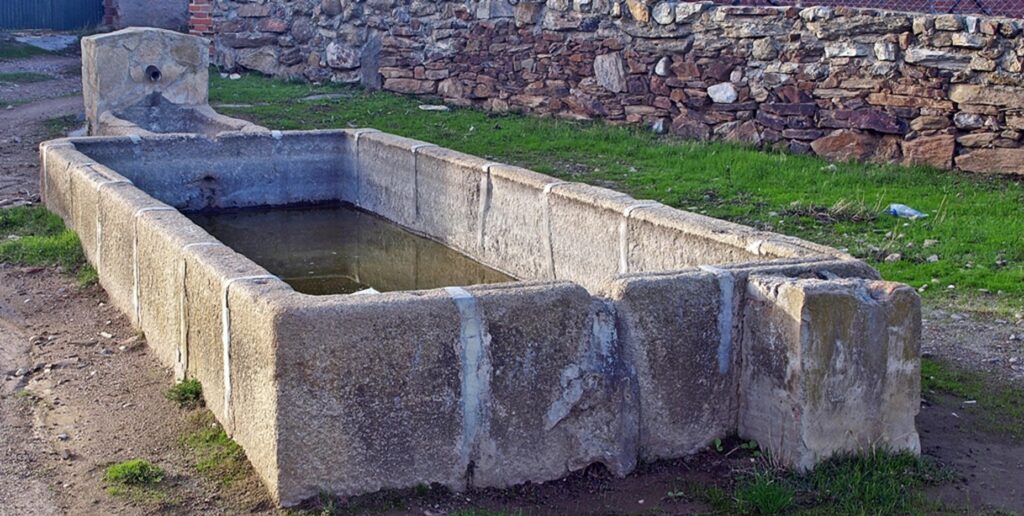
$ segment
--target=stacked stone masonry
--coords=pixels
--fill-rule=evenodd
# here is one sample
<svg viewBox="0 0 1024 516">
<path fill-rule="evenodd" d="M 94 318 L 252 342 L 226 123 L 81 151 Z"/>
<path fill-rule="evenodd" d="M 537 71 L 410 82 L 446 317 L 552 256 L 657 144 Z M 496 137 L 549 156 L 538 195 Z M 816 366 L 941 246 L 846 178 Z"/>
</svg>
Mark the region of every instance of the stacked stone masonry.
<svg viewBox="0 0 1024 516">
<path fill-rule="evenodd" d="M 229 69 L 245 69 L 320 82 L 356 83 L 405 94 L 440 96 L 450 103 L 500 112 L 516 111 L 576 119 L 602 119 L 615 123 L 639 124 L 687 138 L 726 140 L 823 156 L 828 159 L 919 164 L 977 172 L 1024 173 L 1024 93 L 1022 20 L 956 15 L 934 15 L 829 7 L 754 7 L 642 0 L 547 0 L 440 1 L 260 0 L 246 2 L 219 0 L 212 4 L 212 33 L 217 63 Z"/>
</svg>

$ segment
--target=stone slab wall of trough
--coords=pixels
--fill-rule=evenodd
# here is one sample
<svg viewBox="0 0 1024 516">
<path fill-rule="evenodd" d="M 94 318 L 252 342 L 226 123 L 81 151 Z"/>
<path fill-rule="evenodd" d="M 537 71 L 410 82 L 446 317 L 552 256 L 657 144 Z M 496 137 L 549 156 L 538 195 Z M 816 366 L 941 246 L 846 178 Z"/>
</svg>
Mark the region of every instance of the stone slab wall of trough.
<svg viewBox="0 0 1024 516">
<path fill-rule="evenodd" d="M 869 266 L 829 248 L 639 201 L 609 190 L 571 183 L 373 130 L 326 131 L 106 137 L 58 140 L 41 145 L 43 201 L 76 231 L 110 298 L 145 334 L 156 355 L 179 374 L 201 380 L 208 406 L 245 451 L 276 500 L 288 506 L 325 492 L 347 495 L 435 482 L 457 489 L 550 480 L 597 461 L 624 475 L 640 460 L 684 456 L 731 432 L 758 440 L 792 466 L 805 468 L 833 453 L 885 445 L 917 452 L 919 447 L 913 424 L 920 388 L 910 378 L 917 369 L 920 314 L 914 290 L 881 281 Z M 354 296 L 301 294 L 199 228 L 177 210 L 283 205 L 342 200 L 370 210 L 523 280 L 516 283 Z"/>
</svg>

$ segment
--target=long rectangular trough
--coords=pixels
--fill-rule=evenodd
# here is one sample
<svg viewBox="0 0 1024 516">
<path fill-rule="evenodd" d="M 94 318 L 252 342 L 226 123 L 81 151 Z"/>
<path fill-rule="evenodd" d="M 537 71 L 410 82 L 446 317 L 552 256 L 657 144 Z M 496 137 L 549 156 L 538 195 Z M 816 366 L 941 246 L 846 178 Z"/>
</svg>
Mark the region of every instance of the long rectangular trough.
<svg viewBox="0 0 1024 516">
<path fill-rule="evenodd" d="M 41 145 L 44 202 L 76 231 L 110 298 L 145 334 L 156 355 L 179 375 L 200 379 L 209 408 L 243 449 L 276 500 L 288 506 L 324 492 L 346 495 L 435 483 L 458 489 L 549 480 L 596 462 L 622 476 L 640 462 L 688 455 L 731 433 L 755 440 L 782 463 L 805 469 L 836 453 L 882 447 L 918 451 L 920 306 L 914 289 L 882 281 L 868 265 L 826 247 L 685 212 L 601 188 L 573 183 L 374 130 L 355 130 L 128 136 L 55 140 Z M 309 204 L 346 201 L 516 278 L 517 282 L 362 295 L 304 295 L 195 225 L 182 211 Z"/>
</svg>

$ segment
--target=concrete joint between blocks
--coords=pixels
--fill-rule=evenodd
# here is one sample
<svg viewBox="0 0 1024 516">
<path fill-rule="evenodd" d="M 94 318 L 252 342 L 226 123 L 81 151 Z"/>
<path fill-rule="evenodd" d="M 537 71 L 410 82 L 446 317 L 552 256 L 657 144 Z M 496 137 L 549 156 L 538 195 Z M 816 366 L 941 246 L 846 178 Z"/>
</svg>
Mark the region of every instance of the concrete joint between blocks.
<svg viewBox="0 0 1024 516">
<path fill-rule="evenodd" d="M 355 189 L 354 196 L 351 202 L 359 208 L 362 204 L 361 198 L 362 180 L 359 173 L 360 169 L 360 141 L 363 134 L 380 132 L 378 130 L 372 129 L 358 129 L 353 132 L 353 165 L 352 170 Z"/>
<path fill-rule="evenodd" d="M 718 358 L 719 374 L 728 374 L 731 358 L 732 344 L 735 278 L 730 271 L 713 266 L 703 265 L 699 269 L 715 275 L 718 281 L 720 293 L 720 302 L 718 318 L 718 328 L 720 339 L 718 350 Z"/>
<path fill-rule="evenodd" d="M 413 157 L 413 196 L 414 208 L 413 212 L 414 220 L 419 220 L 420 216 L 419 167 L 419 155 L 418 151 L 423 148 L 439 147 L 436 144 L 415 144 L 409 149 Z"/>
<path fill-rule="evenodd" d="M 459 452 L 461 466 L 467 469 L 484 442 L 488 439 L 490 430 L 491 364 L 489 354 L 490 337 L 487 332 L 484 316 L 476 298 L 462 287 L 445 287 L 459 312 L 459 352 L 461 364 L 461 394 L 463 413 L 463 424 Z"/>
<path fill-rule="evenodd" d="M 483 253 L 485 244 L 486 220 L 490 211 L 492 199 L 492 189 L 491 168 L 499 163 L 487 162 L 481 168 L 483 173 L 481 177 L 478 189 L 477 235 L 477 246 L 481 253 Z"/>
<path fill-rule="evenodd" d="M 222 301 L 222 345 L 223 359 L 224 423 L 230 423 L 230 428 L 226 428 L 229 435 L 234 432 L 234 423 L 231 405 L 231 366 L 230 362 L 231 340 L 229 294 L 230 286 L 236 282 L 266 279 L 279 279 L 275 275 L 252 275 L 227 279 L 224 283 Z"/>
<path fill-rule="evenodd" d="M 762 249 L 763 245 L 765 244 L 765 240 L 761 239 L 757 239 L 747 245 L 746 250 L 751 253 L 757 256 L 763 256 Z"/>
<path fill-rule="evenodd" d="M 542 229 L 544 242 L 544 252 L 546 253 L 548 278 L 553 280 L 557 279 L 556 275 L 552 234 L 551 218 L 550 195 L 554 188 L 559 186 L 571 184 L 569 181 L 556 181 L 544 185 L 541 195 L 542 199 L 543 221 L 543 225 Z"/>
<path fill-rule="evenodd" d="M 623 211 L 623 217 L 620 222 L 619 229 L 620 250 L 619 271 L 620 274 L 625 274 L 629 272 L 629 230 L 628 223 L 630 218 L 635 210 L 650 207 L 657 206 L 661 204 L 655 201 L 641 201 L 626 207 Z"/>
</svg>

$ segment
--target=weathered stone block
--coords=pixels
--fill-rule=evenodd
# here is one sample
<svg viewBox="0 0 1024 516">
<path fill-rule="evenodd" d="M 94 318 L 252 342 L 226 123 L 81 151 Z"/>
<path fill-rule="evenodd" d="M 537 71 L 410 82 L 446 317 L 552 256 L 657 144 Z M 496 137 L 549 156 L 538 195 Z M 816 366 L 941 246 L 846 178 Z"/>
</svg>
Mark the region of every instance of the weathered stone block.
<svg viewBox="0 0 1024 516">
<path fill-rule="evenodd" d="M 751 276 L 748 282 L 743 318 L 739 421 L 739 435 L 756 440 L 784 463 L 804 470 L 833 455 L 870 447 L 918 453 L 921 445 L 913 422 L 920 405 L 920 301 L 913 288 L 897 284 L 855 279 L 830 281 Z"/>
<path fill-rule="evenodd" d="M 906 164 L 913 165 L 921 164 L 943 169 L 952 168 L 956 142 L 953 135 L 938 135 L 929 137 L 920 137 L 903 143 L 902 148 Z"/>
<path fill-rule="evenodd" d="M 969 153 L 958 156 L 955 161 L 958 168 L 971 172 L 1017 174 L 1024 174 L 1024 149 L 1016 149 L 1001 148 L 997 149 L 980 149 L 974 150 Z"/>
<path fill-rule="evenodd" d="M 642 460 L 650 461 L 692 453 L 704 447 L 719 434 L 735 426 L 738 404 L 736 390 L 738 349 L 733 347 L 735 284 L 728 273 L 690 272 L 672 276 L 622 279 L 609 286 L 607 294 L 614 302 L 619 322 L 618 326 L 625 350 L 633 359 L 640 398 L 639 453 Z"/>
<path fill-rule="evenodd" d="M 599 84 L 608 91 L 615 93 L 620 93 L 626 90 L 626 74 L 623 65 L 623 61 L 620 53 L 610 53 L 597 56 L 594 59 L 594 74 Z"/>
<path fill-rule="evenodd" d="M 1003 108 L 1016 109 L 1024 109 L 1024 88 L 1011 86 L 989 85 L 956 84 L 951 87 L 949 95 L 950 100 L 959 104 L 977 104 L 998 106 Z"/>
<path fill-rule="evenodd" d="M 873 156 L 877 148 L 879 140 L 877 136 L 850 130 L 837 130 L 830 134 L 818 139 L 810 144 L 816 154 L 830 160 L 840 161 L 867 160 Z"/>
</svg>

